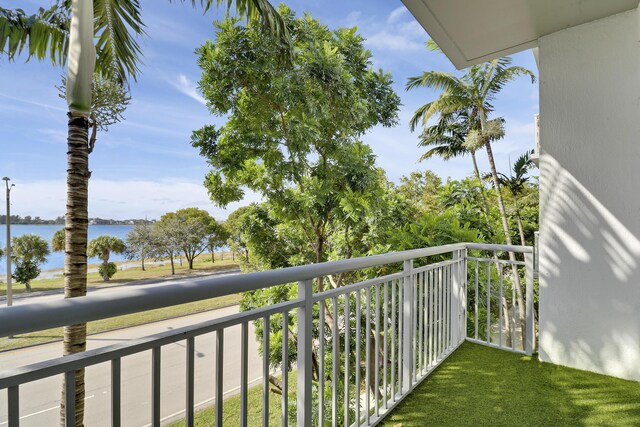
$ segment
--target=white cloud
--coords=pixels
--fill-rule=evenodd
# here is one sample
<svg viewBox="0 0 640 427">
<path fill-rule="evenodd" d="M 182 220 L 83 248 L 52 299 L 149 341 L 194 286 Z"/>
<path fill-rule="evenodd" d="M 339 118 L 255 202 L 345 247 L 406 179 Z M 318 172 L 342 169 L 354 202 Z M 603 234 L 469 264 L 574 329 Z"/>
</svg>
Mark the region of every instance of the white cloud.
<svg viewBox="0 0 640 427">
<path fill-rule="evenodd" d="M 176 80 L 172 80 L 171 84 L 182 93 L 187 96 L 191 98 L 204 105 L 206 105 L 205 99 L 199 94 L 195 85 L 192 81 L 188 79 L 186 75 L 182 74 L 179 74 Z"/>
<path fill-rule="evenodd" d="M 89 185 L 89 216 L 116 219 L 141 218 L 157 219 L 164 213 L 188 207 L 197 207 L 208 211 L 217 219 L 223 220 L 234 210 L 241 206 L 260 201 L 259 195 L 248 192 L 242 201 L 230 204 L 226 209 L 215 207 L 208 197 L 207 191 L 201 182 L 193 182 L 178 178 L 173 178 L 160 181 L 138 180 L 111 180 L 91 179 Z M 64 180 L 48 180 L 46 181 L 16 182 L 16 186 L 12 192 L 12 213 L 23 216 L 29 215 L 44 218 L 54 218 L 65 214 L 66 184 Z"/>
<path fill-rule="evenodd" d="M 408 9 L 404 6 L 400 6 L 392 11 L 389 15 L 387 19 L 388 24 L 389 23 L 394 23 L 402 19 L 402 17 L 408 13 Z"/>
<path fill-rule="evenodd" d="M 382 50 L 390 52 L 400 52 L 404 54 L 409 51 L 418 51 L 424 49 L 424 43 L 428 37 L 425 31 L 403 5 L 393 10 L 388 16 L 383 25 L 379 25 L 377 31 L 372 34 L 368 34 L 366 43 L 370 48 Z"/>
</svg>

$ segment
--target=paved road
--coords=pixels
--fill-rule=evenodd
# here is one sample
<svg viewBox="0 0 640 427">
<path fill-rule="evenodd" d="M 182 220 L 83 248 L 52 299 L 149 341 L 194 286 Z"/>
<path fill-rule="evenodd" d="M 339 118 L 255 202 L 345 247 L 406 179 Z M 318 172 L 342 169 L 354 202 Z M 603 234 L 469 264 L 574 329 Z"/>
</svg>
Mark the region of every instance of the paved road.
<svg viewBox="0 0 640 427">
<path fill-rule="evenodd" d="M 150 423 L 151 399 L 151 351 L 126 357 L 122 361 L 122 414 L 123 426 L 145 426 Z M 182 342 L 162 347 L 162 365 L 161 396 L 162 416 L 166 422 L 184 416 L 185 398 L 185 376 L 186 342 Z M 58 426 L 61 378 L 50 378 L 22 386 L 20 390 L 21 413 L 21 426 Z M 238 312 L 238 307 L 234 306 L 195 315 L 89 336 L 87 348 L 96 348 L 226 316 Z M 89 367 L 86 372 L 86 426 L 110 426 L 110 363 Z M 195 403 L 205 405 L 212 401 L 215 334 L 210 334 L 196 338 L 195 383 Z M 226 329 L 225 336 L 224 369 L 223 388 L 228 396 L 237 393 L 240 385 L 240 326 Z M 29 348 L 0 353 L 0 369 L 6 369 L 58 357 L 61 353 L 61 343 L 53 343 Z M 249 380 L 258 384 L 262 374 L 262 364 L 252 324 L 249 333 Z M 0 427 L 7 426 L 6 390 L 0 392 Z"/>
</svg>

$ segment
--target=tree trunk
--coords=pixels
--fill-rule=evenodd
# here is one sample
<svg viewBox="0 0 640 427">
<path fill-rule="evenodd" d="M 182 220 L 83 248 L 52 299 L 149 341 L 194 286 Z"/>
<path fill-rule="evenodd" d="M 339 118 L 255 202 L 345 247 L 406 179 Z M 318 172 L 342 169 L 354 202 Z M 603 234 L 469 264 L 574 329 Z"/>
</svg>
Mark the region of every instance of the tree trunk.
<svg viewBox="0 0 640 427">
<path fill-rule="evenodd" d="M 175 267 L 173 254 L 171 254 L 170 257 L 171 269 L 172 273 L 170 274 L 175 275 Z"/>
<path fill-rule="evenodd" d="M 525 239 L 523 225 L 521 217 L 519 213 L 519 208 L 517 198 L 514 193 L 514 202 L 515 212 L 517 223 L 520 238 L 522 246 L 526 246 L 526 241 Z"/>
<path fill-rule="evenodd" d="M 215 263 L 215 253 L 212 247 L 211 252 L 211 259 L 212 263 Z"/>
<path fill-rule="evenodd" d="M 141 267 L 142 271 L 145 271 L 145 266 L 144 262 L 145 260 L 144 255 L 141 255 Z"/>
<path fill-rule="evenodd" d="M 189 257 L 187 258 L 188 264 L 188 266 L 189 270 L 193 270 L 193 265 L 194 259 L 193 257 Z"/>
<path fill-rule="evenodd" d="M 471 153 L 474 169 L 474 174 L 478 182 L 482 200 L 485 219 L 487 224 L 487 228 L 489 233 L 493 234 L 493 233 L 489 217 L 489 211 L 488 204 L 486 196 L 485 191 L 480 175 L 474 150 Z"/>
<path fill-rule="evenodd" d="M 102 275 L 103 281 L 107 282 L 110 279 L 108 273 L 108 262 L 104 262 L 103 260 L 103 270 Z"/>
<path fill-rule="evenodd" d="M 87 263 L 88 194 L 88 182 L 90 175 L 88 168 L 88 118 L 69 113 L 68 136 L 67 198 L 65 225 L 65 252 L 64 275 L 64 290 L 65 298 L 73 298 L 86 295 Z M 63 354 L 68 355 L 86 351 L 86 324 L 76 324 L 64 327 Z M 79 427 L 83 426 L 85 393 L 84 369 L 75 371 L 75 425 Z M 61 416 L 61 424 L 64 425 L 65 405 L 65 385 L 63 380 L 60 412 Z"/>
<path fill-rule="evenodd" d="M 512 245 L 512 241 L 509 229 L 504 202 L 502 197 L 496 169 L 490 142 L 488 141 L 484 144 L 487 151 L 490 166 L 493 184 L 497 194 L 498 205 L 502 221 L 503 230 L 505 237 L 505 241 L 507 245 Z M 525 332 L 525 314 L 523 294 L 517 267 L 514 265 L 512 269 L 514 285 L 516 287 L 516 291 L 518 303 L 518 314 L 521 330 Z M 515 262 L 516 260 L 514 252 L 508 252 L 510 261 Z"/>
<path fill-rule="evenodd" d="M 103 250 L 101 258 L 102 258 L 103 262 L 103 272 L 102 277 L 105 282 L 109 281 L 110 278 L 108 272 L 109 255 L 109 251 L 105 250 Z"/>
<path fill-rule="evenodd" d="M 27 291 L 31 291 L 30 281 L 32 280 L 28 279 L 25 282 L 25 284 Z"/>
</svg>

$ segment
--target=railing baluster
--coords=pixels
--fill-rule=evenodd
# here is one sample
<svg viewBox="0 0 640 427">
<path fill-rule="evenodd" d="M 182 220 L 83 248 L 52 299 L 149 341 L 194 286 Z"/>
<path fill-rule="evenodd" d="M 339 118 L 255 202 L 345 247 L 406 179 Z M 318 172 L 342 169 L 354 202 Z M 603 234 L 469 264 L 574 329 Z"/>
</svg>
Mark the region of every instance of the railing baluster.
<svg viewBox="0 0 640 427">
<path fill-rule="evenodd" d="M 220 329 L 216 331 L 215 360 L 214 382 L 215 390 L 215 425 L 218 427 L 222 426 L 223 420 L 223 402 L 224 398 L 223 385 L 223 381 L 224 373 L 223 369 L 224 345 L 224 329 Z"/>
<path fill-rule="evenodd" d="M 479 262 L 477 259 L 475 262 L 475 299 L 474 303 L 475 325 L 475 339 L 478 340 L 478 321 L 479 317 L 478 310 L 479 294 L 478 285 L 479 275 L 478 277 L 479 272 L 478 270 Z"/>
<path fill-rule="evenodd" d="M 283 312 L 282 335 L 282 386 L 283 384 L 282 393 L 281 422 L 282 426 L 288 426 L 288 338 L 289 330 L 288 311 Z"/>
<path fill-rule="evenodd" d="M 195 355 L 195 338 L 192 337 L 187 338 L 186 359 L 186 426 L 192 427 L 194 424 L 194 407 L 195 403 L 194 401 Z"/>
<path fill-rule="evenodd" d="M 438 337 L 437 354 L 436 361 L 440 360 L 443 350 L 443 291 L 443 267 L 438 267 L 438 280 L 437 284 L 438 304 Z"/>
<path fill-rule="evenodd" d="M 383 293 L 384 304 L 383 309 L 383 322 L 384 326 L 383 331 L 383 396 L 383 406 L 386 410 L 388 407 L 388 381 L 387 377 L 388 357 L 388 334 L 389 330 L 387 321 L 388 317 L 388 307 L 389 303 L 388 296 L 388 283 L 386 282 L 382 285 L 384 286 Z M 380 391 L 376 391 L 377 393 Z"/>
<path fill-rule="evenodd" d="M 121 423 L 121 358 L 116 358 L 111 361 L 111 423 L 112 427 L 120 427 Z"/>
<path fill-rule="evenodd" d="M 418 302 L 418 310 L 417 314 L 418 322 L 418 336 L 417 334 L 418 347 L 416 367 L 416 379 L 423 374 L 423 369 L 423 324 L 424 320 L 423 293 L 423 288 L 424 272 L 419 274 L 419 279 L 417 285 L 418 290 L 417 294 Z"/>
<path fill-rule="evenodd" d="M 269 386 L 270 364 L 270 316 L 263 317 L 263 361 L 262 408 L 263 406 L 262 415 L 262 423 L 263 427 L 268 427 L 269 423 Z"/>
<path fill-rule="evenodd" d="M 435 283 L 436 272 L 432 269 L 430 272 L 430 308 L 429 306 L 430 314 L 430 329 L 429 333 L 430 337 L 430 347 L 429 362 L 430 366 L 433 366 L 435 358 L 435 346 L 436 342 L 435 337 L 436 332 L 435 325 L 436 312 Z"/>
<path fill-rule="evenodd" d="M 491 341 L 491 302 L 490 298 L 491 294 L 491 263 L 489 260 L 487 263 L 487 287 L 486 291 L 487 297 L 487 321 L 486 342 L 489 344 Z"/>
<path fill-rule="evenodd" d="M 332 300 L 333 308 L 333 328 L 332 351 L 332 426 L 334 427 L 338 426 L 338 402 L 337 404 L 338 396 L 337 391 L 338 385 L 337 381 L 339 370 L 338 371 L 339 357 L 339 347 L 338 316 L 338 302 L 336 296 Z"/>
<path fill-rule="evenodd" d="M 413 305 L 414 301 L 413 296 L 413 276 L 412 272 L 413 260 L 408 260 L 404 262 L 404 271 L 405 275 L 403 281 L 403 314 L 402 318 L 403 324 L 403 342 L 402 347 L 403 355 L 402 362 L 403 366 L 402 375 L 402 385 L 401 390 L 402 394 L 407 393 L 412 384 L 412 362 L 413 358 L 412 354 L 413 346 Z"/>
<path fill-rule="evenodd" d="M 240 383 L 240 424 L 242 427 L 246 427 L 248 423 L 248 323 L 244 321 L 241 325 L 241 352 Z"/>
<path fill-rule="evenodd" d="M 366 364 L 365 375 L 365 389 L 366 397 L 365 402 L 366 418 L 366 423 L 369 423 L 371 411 L 370 399 L 371 383 L 371 348 L 371 290 L 368 286 L 365 293 L 366 301 L 366 317 L 365 346 L 366 344 L 365 353 Z"/>
<path fill-rule="evenodd" d="M 324 394 L 325 372 L 325 329 L 325 300 L 319 301 L 319 362 L 319 370 L 318 391 L 319 399 L 318 418 L 323 423 L 325 418 L 324 405 Z"/>
<path fill-rule="evenodd" d="M 313 297 L 312 280 L 307 280 L 298 282 L 298 299 L 302 302 L 302 306 L 298 308 L 298 333 L 297 342 L 298 346 L 297 357 L 297 365 L 298 369 L 297 378 L 297 426 L 310 427 L 312 418 L 312 402 L 313 366 L 312 360 L 313 330 Z"/>
<path fill-rule="evenodd" d="M 424 369 L 425 374 L 428 370 L 428 320 L 429 322 L 428 313 L 428 285 L 429 271 L 425 271 L 423 278 L 423 331 L 423 348 L 424 352 L 422 356 L 423 369 Z"/>
<path fill-rule="evenodd" d="M 349 374 L 350 340 L 350 294 L 348 291 L 344 296 L 345 303 L 344 314 L 345 329 L 344 340 L 344 344 L 345 348 L 344 353 L 344 400 L 343 404 L 344 414 L 344 426 L 349 426 L 349 413 L 350 399 Z"/>
<path fill-rule="evenodd" d="M 19 427 L 20 422 L 19 407 L 19 386 L 13 386 L 8 388 L 7 395 L 8 400 L 7 404 L 8 418 L 8 427 Z"/>
<path fill-rule="evenodd" d="M 397 392 L 401 397 L 403 390 L 403 361 L 404 333 L 403 335 L 404 327 L 404 294 L 403 283 L 399 283 L 398 286 L 398 362 L 397 360 L 398 366 L 398 387 Z"/>
<path fill-rule="evenodd" d="M 395 401 L 396 383 L 395 373 L 396 367 L 396 359 L 395 361 L 396 353 L 396 282 L 392 280 L 391 285 L 392 294 L 391 313 L 391 347 L 390 351 L 391 359 L 391 374 L 390 372 L 391 387 L 390 391 L 391 395 L 390 398 L 393 403 Z"/>
<path fill-rule="evenodd" d="M 67 371 L 65 374 L 65 427 L 74 427 L 76 424 L 75 420 L 76 414 L 76 405 L 75 396 L 76 392 L 75 381 L 75 371 Z"/>
<path fill-rule="evenodd" d="M 515 351 L 516 347 L 517 332 L 516 325 L 516 292 L 514 284 L 512 282 L 512 314 L 511 318 L 512 342 L 512 351 Z M 512 267 L 517 275 L 518 273 L 517 266 L 512 264 Z M 524 331 L 521 332 L 524 334 Z"/>
<path fill-rule="evenodd" d="M 154 347 L 152 351 L 152 423 L 153 427 L 159 427 L 161 422 L 161 351 L 161 347 Z"/>
<path fill-rule="evenodd" d="M 380 298 L 379 287 L 377 284 L 375 287 L 375 334 L 374 343 L 375 347 L 374 356 L 374 362 L 375 368 L 374 372 L 375 396 L 375 411 L 376 417 L 379 416 L 380 403 L 379 400 L 380 393 L 379 392 L 380 389 L 379 384 L 379 356 L 380 324 Z"/>
<path fill-rule="evenodd" d="M 361 393 L 360 382 L 360 365 L 361 357 L 360 359 L 361 322 L 361 312 L 360 289 L 355 292 L 356 325 L 355 356 L 355 362 L 354 366 L 355 370 L 355 419 L 356 425 L 360 425 L 360 397 Z"/>
<path fill-rule="evenodd" d="M 503 272 L 502 265 L 498 264 L 497 265 L 499 276 L 499 304 L 498 308 L 499 318 L 499 346 L 502 347 L 503 345 L 503 311 L 502 307 L 503 299 Z M 513 335 L 512 333 L 512 344 L 513 342 Z M 506 319 L 507 323 L 510 319 Z"/>
<path fill-rule="evenodd" d="M 522 334 L 523 336 L 524 350 L 527 355 L 532 355 L 535 347 L 535 334 L 534 311 L 534 263 L 538 263 L 536 254 L 535 259 L 533 254 L 524 253 L 525 269 L 525 303 L 526 329 Z M 536 251 L 538 247 L 536 243 Z"/>
</svg>

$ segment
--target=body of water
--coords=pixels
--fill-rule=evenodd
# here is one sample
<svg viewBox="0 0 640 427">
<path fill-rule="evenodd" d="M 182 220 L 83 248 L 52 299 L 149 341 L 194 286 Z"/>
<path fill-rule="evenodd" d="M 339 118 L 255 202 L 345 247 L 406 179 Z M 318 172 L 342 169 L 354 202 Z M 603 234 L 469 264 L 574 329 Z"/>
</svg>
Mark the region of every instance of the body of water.
<svg viewBox="0 0 640 427">
<path fill-rule="evenodd" d="M 64 227 L 61 225 L 11 225 L 11 237 L 27 234 L 34 234 L 38 235 L 48 242 L 50 250 L 51 248 L 51 239 L 56 231 Z M 128 232 L 132 229 L 132 225 L 90 225 L 88 228 L 88 241 L 102 235 L 110 235 L 124 240 Z M 62 268 L 64 264 L 64 252 L 53 252 L 47 257 L 47 261 L 40 266 L 41 270 Z M 0 247 L 6 248 L 6 225 L 2 224 L 0 227 Z M 110 261 L 122 261 L 126 259 L 124 255 L 111 253 Z M 6 274 L 6 259 L 3 257 L 0 261 L 0 274 Z M 95 257 L 88 260 L 89 264 L 100 263 L 101 259 Z"/>
</svg>

